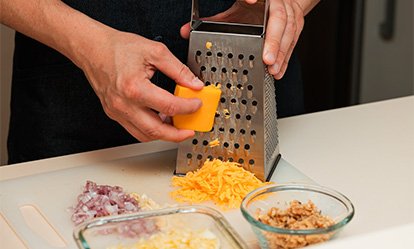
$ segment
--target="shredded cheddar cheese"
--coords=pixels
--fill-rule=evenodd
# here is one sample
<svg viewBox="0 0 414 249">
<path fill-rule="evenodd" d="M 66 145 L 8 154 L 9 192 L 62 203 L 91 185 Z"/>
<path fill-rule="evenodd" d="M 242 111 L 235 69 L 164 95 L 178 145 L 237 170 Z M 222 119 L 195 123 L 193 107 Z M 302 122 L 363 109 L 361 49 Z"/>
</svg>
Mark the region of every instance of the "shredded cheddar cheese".
<svg viewBox="0 0 414 249">
<path fill-rule="evenodd" d="M 207 229 L 201 230 L 179 229 L 172 229 L 165 232 L 161 232 L 153 235 L 148 238 L 144 238 L 140 239 L 137 243 L 127 246 L 119 245 L 107 248 L 109 249 L 156 249 L 160 248 L 167 249 L 179 249 L 183 248 L 190 249 L 218 249 L 220 245 L 217 236 Z"/>
<path fill-rule="evenodd" d="M 180 188 L 171 192 L 172 197 L 178 201 L 193 203 L 200 203 L 206 201 L 212 201 L 223 209 L 240 207 L 239 206 L 242 200 L 248 193 L 257 188 L 265 185 L 268 183 L 264 183 L 255 177 L 254 174 L 246 170 L 237 163 L 235 162 L 223 162 L 217 159 L 211 160 L 213 161 L 207 160 L 201 168 L 193 172 L 189 172 L 183 177 L 174 176 L 172 180 L 172 185 Z"/>
<path fill-rule="evenodd" d="M 224 115 L 225 118 L 228 119 L 230 118 L 230 114 L 229 110 L 225 108 L 223 111 Z"/>
<path fill-rule="evenodd" d="M 206 47 L 207 49 L 211 49 L 213 45 L 212 42 L 208 42 L 210 41 L 206 42 Z"/>
<path fill-rule="evenodd" d="M 217 137 L 215 140 L 209 142 L 209 146 L 212 148 L 213 147 L 219 146 L 220 144 L 220 142 Z"/>
</svg>

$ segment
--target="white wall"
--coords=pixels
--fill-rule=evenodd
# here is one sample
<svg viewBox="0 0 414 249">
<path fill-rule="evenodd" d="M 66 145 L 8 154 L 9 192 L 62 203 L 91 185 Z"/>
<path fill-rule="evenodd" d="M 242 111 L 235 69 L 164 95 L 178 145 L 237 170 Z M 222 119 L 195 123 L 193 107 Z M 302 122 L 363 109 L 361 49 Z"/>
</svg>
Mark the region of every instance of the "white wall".
<svg viewBox="0 0 414 249">
<path fill-rule="evenodd" d="M 11 74 L 12 58 L 14 47 L 14 31 L 3 25 L 0 25 L 0 47 L 1 51 L 0 66 L 0 165 L 3 165 L 7 163 L 7 148 L 6 144 L 8 127 L 9 117 L 10 92 L 11 80 Z"/>
</svg>

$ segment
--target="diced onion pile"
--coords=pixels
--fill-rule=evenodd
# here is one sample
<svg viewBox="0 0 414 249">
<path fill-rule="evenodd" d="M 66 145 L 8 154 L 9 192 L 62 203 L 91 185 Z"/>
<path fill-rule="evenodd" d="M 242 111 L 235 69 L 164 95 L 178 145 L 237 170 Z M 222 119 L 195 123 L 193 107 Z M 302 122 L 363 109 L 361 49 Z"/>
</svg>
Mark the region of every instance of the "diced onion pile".
<svg viewBox="0 0 414 249">
<path fill-rule="evenodd" d="M 171 192 L 172 197 L 181 202 L 198 203 L 211 200 L 216 204 L 223 208 L 238 208 L 242 200 L 248 193 L 257 188 L 265 185 L 268 183 L 264 183 L 255 177 L 254 174 L 246 170 L 237 163 L 233 162 L 223 162 L 217 159 L 211 160 L 213 161 L 207 160 L 201 168 L 194 172 L 189 172 L 183 177 L 174 176 L 172 180 L 172 185 L 180 188 Z"/>
<path fill-rule="evenodd" d="M 171 229 L 164 232 L 157 233 L 147 238 L 142 238 L 136 243 L 132 245 L 119 245 L 113 246 L 107 249 L 154 249 L 158 248 L 169 249 L 179 249 L 183 248 L 190 249 L 215 249 L 219 248 L 219 241 L 215 234 L 214 234 L 209 230 L 200 230 L 178 229 Z"/>
<path fill-rule="evenodd" d="M 87 220 L 98 217 L 136 212 L 140 210 L 139 202 L 132 196 L 124 192 L 122 188 L 118 186 L 98 185 L 91 181 L 87 181 L 84 187 L 83 193 L 78 196 L 78 204 L 73 208 L 72 221 L 77 225 Z"/>
</svg>

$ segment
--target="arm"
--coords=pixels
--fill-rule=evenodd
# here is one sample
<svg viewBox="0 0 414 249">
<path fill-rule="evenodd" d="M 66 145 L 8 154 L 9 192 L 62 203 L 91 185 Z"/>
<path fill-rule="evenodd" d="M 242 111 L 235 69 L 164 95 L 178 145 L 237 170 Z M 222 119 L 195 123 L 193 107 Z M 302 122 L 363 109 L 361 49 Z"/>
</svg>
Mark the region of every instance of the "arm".
<svg viewBox="0 0 414 249">
<path fill-rule="evenodd" d="M 53 48 L 66 56 L 82 69 L 100 100 L 107 115 L 118 122 L 135 137 L 141 141 L 160 139 L 172 141 L 181 141 L 194 135 L 194 131 L 184 130 L 179 130 L 168 124 L 164 123 L 154 110 L 169 116 L 194 112 L 201 106 L 200 100 L 178 98 L 152 84 L 150 80 L 156 70 L 160 70 L 179 84 L 195 89 L 201 89 L 203 83 L 161 43 L 152 41 L 137 35 L 118 31 L 94 20 L 83 14 L 71 8 L 59 0 L 0 0 L 1 11 L 0 21 L 4 24 Z"/>
</svg>

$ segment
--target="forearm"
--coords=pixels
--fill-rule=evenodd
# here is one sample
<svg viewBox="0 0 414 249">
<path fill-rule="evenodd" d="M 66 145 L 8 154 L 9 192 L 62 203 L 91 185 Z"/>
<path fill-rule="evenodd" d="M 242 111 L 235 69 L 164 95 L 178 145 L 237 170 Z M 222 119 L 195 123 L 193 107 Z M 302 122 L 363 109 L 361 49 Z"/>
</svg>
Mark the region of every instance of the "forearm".
<svg viewBox="0 0 414 249">
<path fill-rule="evenodd" d="M 318 4 L 320 0 L 296 0 L 297 3 L 301 8 L 305 16 Z"/>
<path fill-rule="evenodd" d="M 10 27 L 57 50 L 69 58 L 76 64 L 81 67 L 82 62 L 93 54 L 94 48 L 99 41 L 102 41 L 114 30 L 90 18 L 82 13 L 71 8 L 59 0 L 0 0 L 1 11 L 0 18 L 0 22 Z"/>
</svg>

